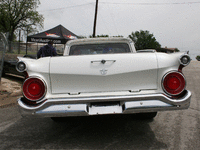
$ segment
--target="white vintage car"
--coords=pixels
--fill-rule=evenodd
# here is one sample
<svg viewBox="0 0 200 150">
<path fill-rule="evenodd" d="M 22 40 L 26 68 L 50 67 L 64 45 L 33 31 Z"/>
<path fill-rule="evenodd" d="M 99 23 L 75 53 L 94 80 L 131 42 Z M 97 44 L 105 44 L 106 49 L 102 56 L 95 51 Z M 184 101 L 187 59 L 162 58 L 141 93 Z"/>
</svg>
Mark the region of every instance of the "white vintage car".
<svg viewBox="0 0 200 150">
<path fill-rule="evenodd" d="M 190 106 L 191 92 L 186 89 L 186 81 L 181 69 L 190 63 L 190 56 L 186 53 L 175 53 L 169 54 L 163 53 L 159 53 L 154 50 L 146 50 L 136 51 L 132 40 L 124 38 L 94 38 L 88 39 L 72 40 L 67 43 L 63 56 L 51 57 L 46 57 L 38 59 L 20 58 L 16 67 L 18 71 L 26 73 L 26 79 L 23 84 L 23 97 L 17 100 L 20 108 L 21 115 L 49 117 L 55 119 L 59 117 L 76 116 L 84 116 L 110 114 L 132 114 L 136 113 L 143 114 L 142 116 L 146 118 L 151 118 L 155 117 L 158 111 L 186 109 Z"/>
</svg>

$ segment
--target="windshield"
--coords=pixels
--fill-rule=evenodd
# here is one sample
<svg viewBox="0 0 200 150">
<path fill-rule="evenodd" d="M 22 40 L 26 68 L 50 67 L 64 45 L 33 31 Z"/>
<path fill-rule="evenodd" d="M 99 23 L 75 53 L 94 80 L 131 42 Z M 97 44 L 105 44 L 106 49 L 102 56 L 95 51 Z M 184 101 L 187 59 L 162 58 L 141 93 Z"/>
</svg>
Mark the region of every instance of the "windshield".
<svg viewBox="0 0 200 150">
<path fill-rule="evenodd" d="M 128 44 L 126 43 L 101 43 L 99 44 L 89 44 L 75 45 L 71 46 L 69 55 L 85 55 L 98 54 L 102 54 L 119 53 L 130 53 L 130 49 Z"/>
</svg>

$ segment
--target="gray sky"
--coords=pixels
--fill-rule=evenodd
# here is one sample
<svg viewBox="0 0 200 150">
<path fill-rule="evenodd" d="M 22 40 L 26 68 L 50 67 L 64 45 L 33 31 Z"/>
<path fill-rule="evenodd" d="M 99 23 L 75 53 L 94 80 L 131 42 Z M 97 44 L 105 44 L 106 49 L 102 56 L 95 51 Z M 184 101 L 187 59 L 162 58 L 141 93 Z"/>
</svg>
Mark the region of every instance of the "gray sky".
<svg viewBox="0 0 200 150">
<path fill-rule="evenodd" d="M 141 30 L 147 30 L 153 33 L 158 42 L 164 47 L 166 46 L 172 48 L 176 47 L 182 51 L 190 50 L 194 52 L 199 50 L 200 55 L 200 0 L 99 0 L 97 26 L 96 35 L 107 34 L 111 36 L 122 35 L 125 37 L 127 37 L 133 32 Z M 41 4 L 39 6 L 38 11 L 45 16 L 44 27 L 43 31 L 50 29 L 60 24 L 62 25 L 74 33 L 78 35 L 87 36 L 92 35 L 94 18 L 95 4 L 96 0 L 40 0 Z"/>
</svg>

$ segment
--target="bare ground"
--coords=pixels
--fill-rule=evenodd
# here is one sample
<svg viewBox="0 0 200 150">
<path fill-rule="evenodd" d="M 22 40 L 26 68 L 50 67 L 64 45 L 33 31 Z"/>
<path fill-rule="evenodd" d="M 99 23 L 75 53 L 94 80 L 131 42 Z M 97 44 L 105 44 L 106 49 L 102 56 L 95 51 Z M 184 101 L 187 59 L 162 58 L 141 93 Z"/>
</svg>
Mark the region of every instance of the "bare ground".
<svg viewBox="0 0 200 150">
<path fill-rule="evenodd" d="M 17 99 L 22 96 L 22 91 L 20 90 L 22 90 L 21 86 L 22 84 L 20 82 L 14 81 L 10 79 L 6 78 L 1 78 L 0 91 L 0 108 L 8 107 L 9 106 L 16 105 L 17 103 Z"/>
</svg>

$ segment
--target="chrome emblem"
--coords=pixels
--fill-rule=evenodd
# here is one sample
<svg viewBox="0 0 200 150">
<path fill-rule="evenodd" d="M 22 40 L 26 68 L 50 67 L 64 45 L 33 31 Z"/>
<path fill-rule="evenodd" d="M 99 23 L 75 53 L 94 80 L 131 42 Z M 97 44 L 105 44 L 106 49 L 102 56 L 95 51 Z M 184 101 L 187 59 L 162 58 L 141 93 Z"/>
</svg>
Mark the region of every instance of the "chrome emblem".
<svg viewBox="0 0 200 150">
<path fill-rule="evenodd" d="M 107 74 L 107 70 L 105 68 L 101 70 L 100 71 L 102 75 L 106 75 Z"/>
</svg>

